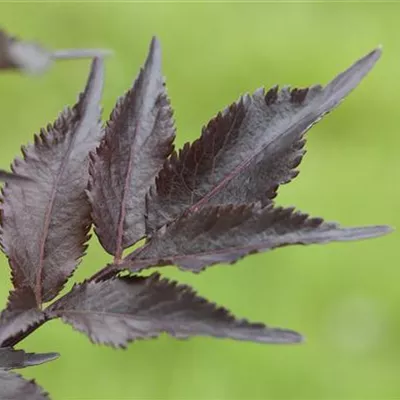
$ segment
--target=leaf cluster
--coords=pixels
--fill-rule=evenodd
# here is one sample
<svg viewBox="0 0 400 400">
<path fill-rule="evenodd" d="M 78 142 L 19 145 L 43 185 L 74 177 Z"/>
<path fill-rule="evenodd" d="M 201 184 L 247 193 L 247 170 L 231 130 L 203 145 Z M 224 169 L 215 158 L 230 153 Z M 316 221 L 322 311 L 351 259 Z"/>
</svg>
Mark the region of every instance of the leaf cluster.
<svg viewBox="0 0 400 400">
<path fill-rule="evenodd" d="M 275 200 L 279 186 L 294 179 L 305 152 L 305 133 L 326 114 L 336 107 L 359 83 L 377 61 L 381 52 L 377 49 L 366 55 L 323 87 L 319 85 L 299 89 L 287 87 L 256 90 L 253 94 L 246 94 L 217 115 L 202 129 L 201 136 L 178 151 L 174 150 L 175 128 L 172 109 L 161 70 L 161 53 L 159 41 L 153 37 L 147 58 L 131 88 L 118 100 L 107 122 L 102 124 L 101 103 L 104 78 L 104 51 L 74 51 L 67 53 L 73 58 L 80 54 L 93 58 L 87 82 L 75 105 L 62 111 L 56 120 L 34 136 L 34 142 L 22 148 L 23 157 L 14 159 L 11 172 L 0 175 L 6 182 L 2 191 L 1 216 L 1 246 L 11 268 L 13 288 L 0 318 L 0 399 L 44 399 L 47 395 L 33 382 L 29 382 L 7 370 L 37 364 L 54 359 L 56 354 L 30 354 L 14 349 L 15 345 L 49 320 L 58 318 L 88 336 L 92 342 L 121 347 L 136 339 L 153 338 L 165 333 L 180 338 L 201 335 L 265 343 L 295 343 L 303 340 L 299 333 L 235 317 L 230 311 L 198 295 L 192 288 L 164 278 L 158 272 L 145 277 L 140 271 L 151 267 L 175 265 L 184 270 L 198 273 L 215 264 L 232 263 L 250 254 L 289 245 L 355 240 L 379 236 L 391 230 L 385 226 L 346 228 L 296 210 L 277 206 Z M 39 46 L 19 41 L 0 31 L 0 67 L 24 70 L 41 70 L 64 52 L 46 52 Z M 61 291 L 85 255 L 92 226 L 104 250 L 112 256 L 109 264 L 62 296 Z"/>
</svg>

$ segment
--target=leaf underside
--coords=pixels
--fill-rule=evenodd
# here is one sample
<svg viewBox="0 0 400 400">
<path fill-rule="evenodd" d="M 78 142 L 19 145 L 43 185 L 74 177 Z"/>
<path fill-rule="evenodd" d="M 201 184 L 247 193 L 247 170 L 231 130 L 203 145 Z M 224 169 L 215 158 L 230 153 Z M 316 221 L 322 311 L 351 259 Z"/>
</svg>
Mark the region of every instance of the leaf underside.
<svg viewBox="0 0 400 400">
<path fill-rule="evenodd" d="M 85 250 L 91 221 L 90 214 L 90 206 L 85 193 L 88 179 L 88 153 L 98 145 L 101 136 L 99 104 L 102 92 L 103 80 L 103 62 L 99 59 L 94 59 L 87 85 L 78 102 L 73 108 L 68 108 L 63 111 L 53 125 L 48 125 L 46 130 L 42 129 L 40 135 L 35 137 L 34 143 L 23 148 L 24 159 L 15 159 L 12 168 L 14 172 L 32 179 L 34 184 L 18 185 L 8 181 L 3 190 L 1 246 L 8 257 L 11 266 L 13 283 L 16 289 L 26 288 L 34 292 L 36 301 L 32 306 L 51 300 L 56 296 L 76 267 Z"/>
<path fill-rule="evenodd" d="M 301 341 L 302 337 L 297 333 L 289 330 L 267 327 L 260 323 L 251 323 L 242 319 L 237 319 L 225 309 L 216 305 L 197 295 L 191 288 L 160 278 L 158 274 L 154 274 L 149 277 L 129 277 L 115 278 L 98 282 L 88 282 L 75 286 L 72 291 L 52 305 L 48 311 L 49 317 L 61 317 L 64 321 L 85 334 L 94 342 L 123 347 L 131 340 L 156 337 L 163 333 L 167 333 L 178 338 L 185 338 L 196 335 L 200 335 L 253 341 L 263 343 L 295 343 Z"/>
<path fill-rule="evenodd" d="M 161 74 L 161 53 L 158 41 L 154 38 L 151 44 L 147 60 L 133 86 L 117 103 L 106 126 L 105 137 L 96 153 L 92 155 L 90 171 L 90 184 L 88 194 L 92 205 L 95 230 L 104 249 L 118 259 L 121 258 L 122 250 L 132 245 L 145 235 L 145 195 L 155 179 L 156 175 L 173 149 L 172 143 L 175 136 L 175 132 L 171 106 L 165 90 L 164 80 Z"/>
<path fill-rule="evenodd" d="M 33 381 L 29 381 L 17 374 L 5 371 L 0 369 L 0 399 L 9 400 L 45 400 L 49 398 L 42 388 Z"/>
<path fill-rule="evenodd" d="M 163 225 L 172 221 L 186 210 L 193 211 L 205 205 L 240 204 L 261 201 L 265 204 L 275 197 L 278 186 L 293 179 L 298 173 L 295 169 L 299 164 L 304 154 L 304 133 L 314 124 L 335 107 L 356 87 L 378 60 L 381 52 L 377 49 L 365 56 L 330 82 L 326 87 L 318 86 L 302 89 L 292 89 L 285 87 L 279 92 L 277 85 L 265 93 L 261 88 L 252 95 L 245 95 L 213 119 L 204 127 L 200 138 L 191 144 L 187 144 L 177 153 L 172 154 L 157 177 L 155 186 L 151 188 L 147 200 L 147 233 L 152 234 Z"/>
</svg>

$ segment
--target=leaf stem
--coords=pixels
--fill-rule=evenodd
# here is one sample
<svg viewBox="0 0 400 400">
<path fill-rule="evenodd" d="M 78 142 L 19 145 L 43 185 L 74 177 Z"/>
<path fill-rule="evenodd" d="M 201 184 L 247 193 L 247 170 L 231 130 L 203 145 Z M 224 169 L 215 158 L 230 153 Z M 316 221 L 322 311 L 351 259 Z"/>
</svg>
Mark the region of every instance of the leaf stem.
<svg viewBox="0 0 400 400">
<path fill-rule="evenodd" d="M 52 58 L 59 60 L 63 59 L 67 60 L 72 59 L 86 58 L 103 57 L 111 55 L 113 53 L 111 50 L 103 49 L 59 49 L 61 50 L 56 50 L 51 53 Z"/>
</svg>

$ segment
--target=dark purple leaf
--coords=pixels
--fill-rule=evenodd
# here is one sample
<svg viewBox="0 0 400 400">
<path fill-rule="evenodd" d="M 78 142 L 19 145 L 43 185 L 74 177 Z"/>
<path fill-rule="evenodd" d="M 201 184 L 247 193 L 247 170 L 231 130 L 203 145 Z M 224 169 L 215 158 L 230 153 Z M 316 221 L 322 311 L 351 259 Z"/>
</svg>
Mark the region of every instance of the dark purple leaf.
<svg viewBox="0 0 400 400">
<path fill-rule="evenodd" d="M 40 73 L 45 71 L 50 67 L 54 60 L 61 59 L 69 59 L 86 58 L 101 57 L 108 54 L 108 51 L 99 49 L 68 49 L 52 51 L 47 50 L 35 43 L 26 41 L 22 41 L 14 37 L 8 35 L 4 30 L 0 30 L 0 69 L 16 69 L 28 73 Z"/>
<path fill-rule="evenodd" d="M 258 90 L 252 95 L 246 95 L 214 118 L 203 130 L 200 138 L 190 145 L 186 144 L 178 154 L 173 153 L 157 177 L 155 186 L 150 191 L 148 197 L 148 212 L 147 232 L 150 233 L 176 218 L 186 209 L 194 210 L 207 204 L 239 204 L 260 201 L 267 203 L 275 196 L 278 185 L 288 182 L 299 173 L 295 170 L 304 155 L 304 133 L 334 107 L 355 88 L 377 61 L 381 53 L 380 49 L 376 49 L 358 61 L 347 70 L 339 75 L 324 88 L 316 86 L 304 89 L 290 89 L 286 87 L 279 91 L 277 86 L 265 93 L 263 89 Z"/>
<path fill-rule="evenodd" d="M 35 295 L 30 287 L 17 289 L 11 292 L 8 301 L 7 307 L 0 315 L 0 346 L 12 346 L 16 340 L 17 342 L 23 339 L 29 332 L 45 322 L 46 317 L 42 310 L 31 308 L 35 301 Z"/>
<path fill-rule="evenodd" d="M 137 271 L 146 267 L 160 265 L 174 264 L 197 273 L 207 266 L 222 262 L 231 263 L 249 254 L 261 251 L 265 251 L 286 245 L 301 244 L 326 243 L 334 241 L 348 241 L 376 237 L 390 232 L 390 227 L 380 226 L 349 228 L 341 228 L 335 223 L 325 222 L 320 218 L 311 218 L 306 214 L 295 212 L 293 208 L 274 208 L 273 204 L 263 208 L 258 204 L 241 206 L 209 206 L 181 217 L 174 222 L 158 231 L 147 245 L 131 254 L 120 266 L 128 268 L 132 271 Z"/>
<path fill-rule="evenodd" d="M 19 337 L 21 334 L 25 337 L 24 333 L 27 332 L 41 324 L 45 321 L 45 314 L 39 310 L 33 309 L 18 311 L 3 311 L 0 317 L 0 346 L 10 345 L 15 343 L 15 338 Z"/>
<path fill-rule="evenodd" d="M 266 343 L 292 343 L 301 341 L 301 336 L 293 331 L 267 327 L 260 323 L 251 323 L 242 319 L 237 319 L 226 309 L 219 307 L 196 294 L 190 287 L 182 285 L 160 278 L 157 273 L 149 277 L 133 277 L 115 278 L 107 281 L 89 282 L 74 287 L 72 291 L 52 305 L 49 310 L 50 317 L 58 316 L 78 330 L 88 335 L 93 342 L 108 344 L 114 346 L 125 346 L 129 341 L 142 338 L 156 337 L 164 332 L 179 338 L 185 338 L 196 335 L 209 336 Z"/>
<path fill-rule="evenodd" d="M 99 102 L 101 98 L 103 82 L 103 62 L 99 59 L 94 59 L 87 85 L 77 104 L 72 108 L 68 108 L 63 111 L 53 125 L 48 125 L 46 130 L 42 129 L 40 135 L 35 137 L 34 144 L 23 148 L 24 159 L 15 159 L 13 166 L 13 172 L 35 180 L 34 184 L 20 186 L 8 181 L 3 191 L 2 220 L 2 245 L 11 265 L 14 285 L 17 289 L 23 287 L 30 288 L 35 294 L 36 302 L 31 307 L 54 298 L 76 267 L 85 250 L 91 221 L 90 214 L 90 206 L 85 193 L 88 179 L 88 153 L 98 145 L 101 135 Z"/>
<path fill-rule="evenodd" d="M 0 369 L 6 370 L 18 368 L 18 369 L 41 364 L 51 361 L 59 357 L 59 353 L 46 353 L 40 354 L 30 353 L 26 353 L 22 350 L 18 350 L 8 347 L 4 348 L 0 348 Z"/>
<path fill-rule="evenodd" d="M 37 385 L 34 381 L 28 381 L 19 375 L 2 370 L 0 370 L 0 399 L 5 400 L 48 400 L 49 398 L 42 388 Z"/>
<path fill-rule="evenodd" d="M 172 150 L 175 132 L 171 106 L 166 94 L 164 80 L 161 74 L 161 51 L 158 41 L 154 38 L 151 44 L 147 60 L 132 88 L 117 102 L 106 128 L 105 138 L 97 152 L 93 154 L 90 172 L 91 178 L 89 194 L 93 209 L 93 217 L 96 232 L 103 247 L 118 260 L 121 256 L 123 249 L 131 245 L 143 237 L 145 233 L 145 196 L 149 188 L 153 184 L 156 175 Z"/>
</svg>

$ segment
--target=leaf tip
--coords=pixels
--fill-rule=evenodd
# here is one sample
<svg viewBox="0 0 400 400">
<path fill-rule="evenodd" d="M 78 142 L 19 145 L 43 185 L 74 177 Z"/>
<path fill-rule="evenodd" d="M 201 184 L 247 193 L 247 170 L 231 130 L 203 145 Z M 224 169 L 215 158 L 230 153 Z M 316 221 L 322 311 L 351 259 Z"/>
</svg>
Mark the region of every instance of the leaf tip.
<svg viewBox="0 0 400 400">
<path fill-rule="evenodd" d="M 104 80 L 104 61 L 103 57 L 99 56 L 95 56 L 92 60 L 90 70 L 89 82 L 91 78 L 92 80 L 94 76 L 99 75 L 101 80 Z"/>
<path fill-rule="evenodd" d="M 377 230 L 381 233 L 378 234 L 382 235 L 386 235 L 394 232 L 395 230 L 395 228 L 391 226 L 387 225 L 383 225 L 379 226 L 376 226 Z"/>
<path fill-rule="evenodd" d="M 389 234 L 393 232 L 394 230 L 394 228 L 388 225 L 379 225 L 375 226 L 372 226 L 370 227 L 371 237 L 372 235 L 377 236 L 381 236 Z M 368 227 L 365 228 L 368 229 Z"/>
<path fill-rule="evenodd" d="M 380 43 L 378 46 L 364 57 L 365 60 L 370 60 L 368 61 L 372 64 L 371 67 L 378 61 L 382 54 L 382 46 Z"/>
<path fill-rule="evenodd" d="M 32 353 L 34 354 L 28 354 L 31 356 L 27 360 L 25 365 L 26 367 L 30 366 L 34 366 L 46 363 L 52 361 L 53 361 L 59 358 L 60 354 L 55 352 L 51 352 L 49 353 L 38 354 Z"/>
<path fill-rule="evenodd" d="M 160 64 L 161 62 L 161 47 L 160 42 L 157 36 L 153 36 L 151 41 L 149 51 L 148 60 L 152 65 L 153 63 Z"/>
<path fill-rule="evenodd" d="M 286 342 L 283 343 L 286 343 L 301 344 L 305 342 L 305 337 L 301 334 L 297 332 L 289 330 L 287 331 L 286 332 Z"/>
<path fill-rule="evenodd" d="M 386 235 L 391 233 L 395 230 L 393 228 L 387 225 L 378 225 L 374 226 L 369 226 L 349 228 L 346 228 L 342 231 L 345 233 L 344 240 L 358 240 L 374 238 Z"/>
<path fill-rule="evenodd" d="M 355 73 L 358 73 L 360 79 L 368 73 L 375 65 L 381 56 L 382 52 L 382 47 L 379 45 L 373 50 L 357 61 L 352 65 L 354 66 L 350 68 L 349 71 L 353 69 Z"/>
<path fill-rule="evenodd" d="M 52 353 L 46 353 L 47 357 L 47 361 L 52 361 L 58 359 L 60 357 L 60 353 L 54 352 L 50 352 Z"/>
<path fill-rule="evenodd" d="M 160 42 L 157 36 L 155 35 L 153 35 L 151 40 L 150 49 L 153 51 L 159 51 L 161 47 Z"/>
<path fill-rule="evenodd" d="M 304 336 L 301 334 L 297 332 L 292 330 L 286 329 L 275 328 L 272 333 L 274 333 L 264 342 L 268 343 L 279 344 L 302 344 L 305 340 Z"/>
</svg>

